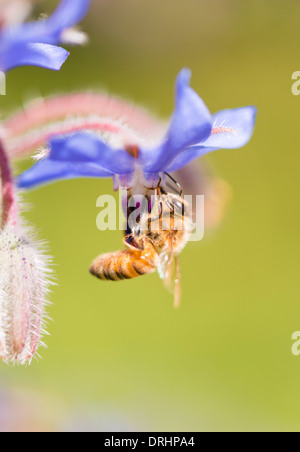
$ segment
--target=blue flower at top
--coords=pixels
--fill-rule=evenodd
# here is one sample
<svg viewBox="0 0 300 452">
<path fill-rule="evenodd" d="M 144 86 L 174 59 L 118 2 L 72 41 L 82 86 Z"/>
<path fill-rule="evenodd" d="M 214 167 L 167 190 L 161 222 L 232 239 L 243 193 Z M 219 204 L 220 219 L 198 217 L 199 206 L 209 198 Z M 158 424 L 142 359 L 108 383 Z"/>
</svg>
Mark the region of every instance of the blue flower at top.
<svg viewBox="0 0 300 452">
<path fill-rule="evenodd" d="M 16 67 L 28 65 L 33 66 L 38 66 L 54 70 L 59 70 L 69 55 L 69 52 L 62 48 L 57 46 L 62 40 L 62 33 L 67 29 L 72 27 L 82 20 L 86 14 L 90 5 L 90 0 L 62 0 L 58 7 L 50 17 L 44 20 L 18 25 L 4 27 L 0 32 L 0 71 L 6 72 Z"/>
<path fill-rule="evenodd" d="M 203 101 L 189 85 L 190 77 L 190 70 L 184 69 L 179 74 L 176 85 L 176 106 L 165 138 L 160 144 L 153 148 L 139 147 L 136 154 L 129 152 L 130 148 L 125 149 L 115 149 L 106 144 L 97 134 L 85 131 L 54 137 L 50 143 L 50 152 L 48 156 L 37 163 L 19 177 L 18 184 L 20 188 L 29 188 L 59 180 L 82 177 L 118 177 L 121 186 L 130 188 L 136 181 L 137 177 L 142 178 L 145 186 L 152 187 L 158 182 L 161 172 L 172 172 L 180 169 L 192 161 L 208 153 L 218 149 L 226 149 L 239 148 L 247 144 L 252 135 L 256 117 L 256 108 L 252 106 L 229 110 L 224 110 L 212 116 Z M 132 147 L 138 145 L 132 142 Z"/>
</svg>

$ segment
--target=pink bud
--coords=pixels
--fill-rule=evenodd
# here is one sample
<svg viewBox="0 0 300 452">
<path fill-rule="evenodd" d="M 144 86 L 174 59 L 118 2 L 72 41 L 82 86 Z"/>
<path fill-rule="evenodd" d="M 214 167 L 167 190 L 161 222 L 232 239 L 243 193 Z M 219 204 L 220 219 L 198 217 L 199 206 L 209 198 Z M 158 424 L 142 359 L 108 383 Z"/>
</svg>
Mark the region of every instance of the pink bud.
<svg viewBox="0 0 300 452">
<path fill-rule="evenodd" d="M 45 332 L 43 328 L 46 319 L 45 310 L 46 303 L 45 298 L 48 291 L 48 278 L 49 272 L 47 265 L 49 261 L 34 243 L 29 233 L 20 224 L 19 210 L 8 157 L 2 143 L 0 141 L 0 184 L 2 195 L 1 210 L 0 243 L 0 260 L 1 264 L 0 273 L 0 358 L 7 363 L 11 362 L 21 364 L 30 363 L 34 355 L 38 356 L 36 352 L 38 347 L 43 344 L 40 339 Z"/>
<path fill-rule="evenodd" d="M 40 339 L 45 333 L 44 328 L 46 316 L 45 312 L 46 298 L 48 290 L 48 276 L 49 272 L 47 268 L 48 260 L 37 248 L 23 231 L 16 232 L 14 228 L 8 224 L 0 234 L 0 260 L 1 264 L 0 281 L 0 357 L 7 363 L 25 364 L 30 363 L 34 355 L 38 356 L 36 352 L 38 347 L 43 344 Z"/>
<path fill-rule="evenodd" d="M 32 7 L 32 1 L 28 0 L 0 0 L 0 26 L 7 26 L 19 24 L 24 21 L 31 11 Z"/>
<path fill-rule="evenodd" d="M 99 93 L 81 92 L 83 93 L 72 94 L 45 99 L 40 99 L 31 103 L 22 111 L 14 114 L 1 124 L 0 135 L 10 158 L 25 157 L 31 155 L 33 151 L 45 147 L 52 136 L 62 135 L 82 130 L 90 130 L 104 137 L 106 142 L 115 147 L 131 145 L 133 143 L 150 146 L 161 142 L 165 135 L 167 129 L 167 125 L 139 107 L 114 97 Z"/>
</svg>

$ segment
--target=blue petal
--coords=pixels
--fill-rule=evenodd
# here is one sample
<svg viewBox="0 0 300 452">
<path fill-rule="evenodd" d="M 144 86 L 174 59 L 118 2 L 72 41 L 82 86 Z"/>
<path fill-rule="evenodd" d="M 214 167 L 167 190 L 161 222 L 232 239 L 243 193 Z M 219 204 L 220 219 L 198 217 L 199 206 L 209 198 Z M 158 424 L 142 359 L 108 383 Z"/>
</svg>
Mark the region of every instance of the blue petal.
<svg viewBox="0 0 300 452">
<path fill-rule="evenodd" d="M 90 8 L 91 0 L 62 0 L 57 8 L 47 21 L 47 26 L 55 32 L 60 33 L 64 29 L 72 27 L 81 21 L 85 16 Z"/>
<path fill-rule="evenodd" d="M 188 148 L 183 152 L 168 166 L 167 171 L 176 171 L 196 159 L 206 154 L 219 149 L 233 149 L 242 147 L 247 144 L 252 137 L 257 113 L 257 109 L 252 106 L 230 110 L 224 110 L 218 113 L 213 116 L 213 127 L 211 136 L 204 142 Z"/>
<path fill-rule="evenodd" d="M 61 36 L 63 31 L 79 22 L 87 12 L 90 5 L 90 0 L 63 0 L 50 18 L 48 19 L 11 27 L 4 28 L 0 33 L 0 70 L 5 72 L 15 67 L 23 65 L 30 65 L 39 66 L 51 69 L 58 70 L 69 54 L 61 49 L 37 47 L 35 49 L 32 45 L 38 46 L 42 44 L 55 45 L 59 44 L 61 40 Z"/>
<path fill-rule="evenodd" d="M 89 132 L 79 132 L 71 135 L 56 137 L 50 141 L 50 151 L 49 156 L 38 162 L 30 169 L 21 175 L 18 180 L 18 184 L 20 188 L 28 188 L 62 179 L 67 179 L 81 177 L 111 177 L 115 174 L 124 175 L 131 174 L 134 170 L 136 160 L 128 154 L 125 150 L 119 150 L 113 149 L 107 145 L 96 135 Z"/>
<path fill-rule="evenodd" d="M 212 135 L 203 144 L 203 146 L 208 147 L 227 149 L 241 148 L 248 143 L 252 136 L 256 120 L 257 110 L 253 105 L 248 107 L 240 108 L 229 110 L 224 110 L 215 114 L 213 117 L 213 124 Z"/>
<path fill-rule="evenodd" d="M 61 35 L 64 30 L 76 25 L 76 24 L 82 20 L 88 11 L 91 1 L 89 0 L 63 0 L 51 16 L 47 19 L 29 23 L 4 29 L 2 38 L 4 38 L 12 43 L 18 43 L 31 42 L 51 44 L 59 44 L 61 40 Z"/>
<path fill-rule="evenodd" d="M 69 56 L 69 52 L 60 47 L 46 44 L 35 44 L 29 43 L 29 44 L 16 47 L 13 52 L 0 52 L 0 60 L 1 62 L 0 67 L 3 72 L 6 72 L 18 66 L 37 66 L 58 71 Z"/>
<path fill-rule="evenodd" d="M 93 162 L 99 165 L 103 168 L 115 174 L 128 174 L 134 171 L 135 159 L 122 149 L 114 149 L 104 143 L 101 138 L 95 134 L 88 132 L 78 132 L 71 135 L 64 136 L 53 138 L 50 143 L 50 148 L 51 150 L 49 158 L 56 161 L 69 162 L 69 164 L 84 162 Z"/>
<path fill-rule="evenodd" d="M 25 189 L 32 188 L 39 185 L 42 185 L 61 180 L 86 177 L 87 178 L 91 178 L 112 177 L 111 173 L 105 170 L 98 165 L 93 163 L 74 163 L 53 161 L 47 158 L 36 163 L 31 169 L 26 171 L 18 177 L 17 182 L 18 187 Z"/>
<path fill-rule="evenodd" d="M 159 172 L 164 170 L 176 156 L 186 148 L 201 141 L 205 141 L 210 135 L 212 124 L 211 114 L 202 100 L 189 85 L 190 77 L 190 71 L 184 68 L 180 73 L 177 79 L 176 92 L 176 107 L 172 117 L 171 122 L 167 136 L 163 144 L 154 150 L 141 150 L 141 155 L 140 162 L 145 172 Z"/>
<path fill-rule="evenodd" d="M 218 150 L 215 148 L 205 148 L 201 146 L 193 146 L 189 148 L 188 148 L 174 159 L 171 164 L 167 167 L 165 171 L 169 173 L 172 172 L 177 171 L 187 165 L 194 160 L 204 155 L 213 151 Z"/>
</svg>

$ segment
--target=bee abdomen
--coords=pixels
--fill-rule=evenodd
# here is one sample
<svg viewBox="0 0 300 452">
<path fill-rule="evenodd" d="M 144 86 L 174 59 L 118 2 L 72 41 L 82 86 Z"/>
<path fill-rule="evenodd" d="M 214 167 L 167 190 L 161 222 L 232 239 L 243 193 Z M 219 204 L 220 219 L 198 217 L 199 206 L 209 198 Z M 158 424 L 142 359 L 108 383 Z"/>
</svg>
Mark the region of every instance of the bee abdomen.
<svg viewBox="0 0 300 452">
<path fill-rule="evenodd" d="M 155 267 L 152 262 L 142 259 L 139 252 L 133 252 L 130 250 L 125 250 L 114 253 L 102 255 L 97 258 L 91 266 L 90 271 L 92 274 L 100 279 L 105 280 L 118 281 L 126 279 L 131 279 L 146 274 L 151 273 L 155 271 Z"/>
</svg>

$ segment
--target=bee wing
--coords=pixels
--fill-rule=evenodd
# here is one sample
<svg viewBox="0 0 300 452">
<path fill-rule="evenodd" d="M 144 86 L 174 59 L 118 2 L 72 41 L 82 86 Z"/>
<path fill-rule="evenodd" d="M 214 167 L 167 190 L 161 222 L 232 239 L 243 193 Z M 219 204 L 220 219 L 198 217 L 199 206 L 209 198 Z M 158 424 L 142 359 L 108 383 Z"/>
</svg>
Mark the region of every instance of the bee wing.
<svg viewBox="0 0 300 452">
<path fill-rule="evenodd" d="M 180 275 L 180 268 L 179 257 L 174 255 L 172 247 L 161 252 L 159 256 L 159 262 L 157 270 L 160 277 L 163 281 L 165 286 L 170 292 L 174 294 L 174 307 L 179 307 L 180 303 L 181 294 Z"/>
<path fill-rule="evenodd" d="M 204 195 L 205 197 L 204 214 L 206 231 L 212 231 L 221 225 L 226 216 L 227 211 L 232 199 L 232 190 L 228 183 L 214 174 L 211 168 L 205 164 L 196 165 L 193 163 L 185 167 L 175 173 L 175 177 L 183 188 L 185 193 L 192 195 L 192 200 L 191 204 L 192 208 L 192 212 L 191 212 L 194 224 L 197 220 L 197 213 L 196 209 L 197 205 L 196 199 L 196 195 Z"/>
</svg>

